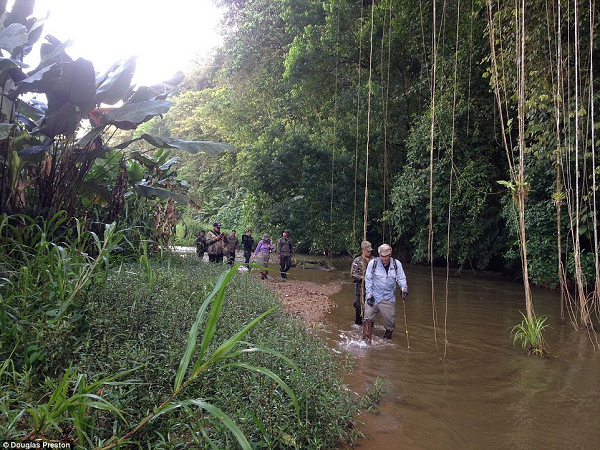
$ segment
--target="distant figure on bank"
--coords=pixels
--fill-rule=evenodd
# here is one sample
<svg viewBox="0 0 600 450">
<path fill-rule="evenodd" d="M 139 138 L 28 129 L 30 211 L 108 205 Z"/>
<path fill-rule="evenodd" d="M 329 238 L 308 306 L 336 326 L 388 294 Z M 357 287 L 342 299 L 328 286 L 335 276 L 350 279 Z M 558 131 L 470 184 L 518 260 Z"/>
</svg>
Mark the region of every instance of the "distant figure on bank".
<svg viewBox="0 0 600 450">
<path fill-rule="evenodd" d="M 254 239 L 252 236 L 252 230 L 248 228 L 245 235 L 242 236 L 242 246 L 244 253 L 244 258 L 247 270 L 250 270 L 249 264 L 252 253 L 254 249 Z"/>
<path fill-rule="evenodd" d="M 254 253 L 257 257 L 258 262 L 263 266 L 268 269 L 268 267 L 270 256 L 270 251 L 274 249 L 274 245 L 271 243 L 269 234 L 264 234 L 262 240 L 260 240 L 255 249 Z M 261 279 L 266 279 L 268 274 L 268 270 L 260 270 Z"/>
<path fill-rule="evenodd" d="M 277 252 L 279 260 L 280 266 L 280 273 L 283 280 L 287 279 L 287 273 L 292 265 L 292 259 L 294 256 L 293 242 L 289 236 L 289 232 L 286 230 L 284 230 L 281 238 L 278 239 L 277 244 Z"/>
<path fill-rule="evenodd" d="M 364 301 L 365 295 L 364 297 L 365 288 L 364 284 L 366 271 L 368 263 L 372 260 L 372 244 L 368 241 L 362 241 L 361 246 L 361 254 L 353 260 L 351 267 L 351 275 L 355 284 L 355 297 L 353 305 L 355 309 L 355 324 L 360 325 L 363 323 L 362 316 Z"/>
<path fill-rule="evenodd" d="M 379 257 L 369 261 L 365 274 L 365 307 L 363 319 L 363 338 L 367 343 L 371 344 L 372 325 L 373 321 L 379 312 L 381 312 L 383 324 L 385 329 L 384 338 L 391 339 L 395 324 L 395 290 L 397 284 L 401 289 L 401 295 L 403 299 L 409 294 L 405 274 L 401 262 L 391 257 L 392 249 L 388 244 L 383 244 L 378 247 Z"/>
<path fill-rule="evenodd" d="M 205 230 L 201 230 L 195 241 L 196 248 L 196 252 L 199 258 L 203 259 L 207 246 L 206 243 Z"/>
<path fill-rule="evenodd" d="M 214 263 L 221 262 L 222 264 L 225 251 L 225 246 L 228 241 L 226 234 L 220 231 L 221 225 L 220 223 L 216 222 L 213 225 L 213 230 L 208 232 L 206 242 L 208 246 L 207 250 L 209 257 L 209 261 Z"/>
<path fill-rule="evenodd" d="M 228 238 L 228 243 L 227 241 L 226 247 L 227 261 L 229 265 L 233 265 L 235 261 L 235 253 L 239 243 L 238 237 L 237 239 L 236 234 L 236 230 L 232 230 Z"/>
</svg>

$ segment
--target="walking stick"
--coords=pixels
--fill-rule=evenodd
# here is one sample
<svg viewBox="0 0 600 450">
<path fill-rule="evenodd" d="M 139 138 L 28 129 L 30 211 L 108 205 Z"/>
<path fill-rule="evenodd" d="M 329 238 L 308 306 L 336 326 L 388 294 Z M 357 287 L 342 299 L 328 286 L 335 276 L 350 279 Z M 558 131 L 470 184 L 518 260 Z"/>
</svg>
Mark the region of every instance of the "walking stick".
<svg viewBox="0 0 600 450">
<path fill-rule="evenodd" d="M 407 320 L 406 311 L 406 307 L 404 298 L 402 298 L 403 304 L 404 317 L 405 325 L 405 330 L 407 341 L 407 348 L 410 349 L 409 338 L 409 334 L 407 326 Z"/>
</svg>

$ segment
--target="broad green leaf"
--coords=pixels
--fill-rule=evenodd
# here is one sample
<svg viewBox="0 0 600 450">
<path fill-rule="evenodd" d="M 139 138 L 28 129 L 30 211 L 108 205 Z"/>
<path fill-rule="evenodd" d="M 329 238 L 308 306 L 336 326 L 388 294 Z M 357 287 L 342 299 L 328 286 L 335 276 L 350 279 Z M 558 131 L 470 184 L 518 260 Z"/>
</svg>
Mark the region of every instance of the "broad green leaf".
<svg viewBox="0 0 600 450">
<path fill-rule="evenodd" d="M 41 128 L 41 132 L 48 137 L 53 138 L 58 135 L 61 134 L 68 136 L 72 136 L 79 125 L 79 119 L 74 103 L 68 102 L 61 106 L 59 110 L 47 115 Z"/>
<path fill-rule="evenodd" d="M 139 124 L 157 115 L 164 114 L 169 110 L 172 104 L 170 101 L 162 100 L 150 101 L 136 103 L 126 104 L 118 108 L 110 110 L 104 117 L 105 123 L 113 124 L 117 124 L 121 122 L 130 122 Z"/>
<path fill-rule="evenodd" d="M 61 66 L 57 64 L 53 64 L 36 71 L 31 75 L 17 83 L 17 88 L 19 93 L 32 92 L 44 93 L 50 90 L 56 83 L 62 74 Z"/>
<path fill-rule="evenodd" d="M 159 170 L 165 171 L 178 162 L 178 158 L 177 157 L 173 157 L 159 167 L 161 169 Z"/>
<path fill-rule="evenodd" d="M 91 61 L 81 58 L 74 61 L 62 64 L 62 74 L 51 92 L 47 92 L 47 95 L 58 96 L 64 101 L 70 100 L 81 109 L 89 107 L 93 104 L 95 93 L 95 74 L 94 67 Z"/>
<path fill-rule="evenodd" d="M 144 155 L 138 151 L 134 151 L 130 153 L 130 158 L 138 162 L 147 167 L 156 167 L 159 165 L 158 164 L 155 160 Z"/>
<path fill-rule="evenodd" d="M 0 31 L 0 48 L 5 50 L 9 53 L 12 53 L 15 48 L 20 47 L 27 43 L 28 35 L 27 28 L 23 25 L 19 23 L 13 23 L 8 26 Z"/>
<path fill-rule="evenodd" d="M 189 198 L 185 195 L 169 191 L 164 189 L 147 186 L 138 184 L 133 186 L 134 190 L 140 195 L 145 198 L 152 198 L 156 197 L 162 200 L 167 200 L 170 198 L 181 204 L 187 205 L 189 202 Z"/>
<path fill-rule="evenodd" d="M 10 69 L 17 68 L 21 68 L 26 66 L 24 64 L 12 59 L 8 58 L 0 58 L 0 72 L 4 72 Z"/>
<path fill-rule="evenodd" d="M 15 126 L 15 124 L 11 123 L 0 123 L 0 140 L 3 140 L 8 138 L 12 132 Z"/>
<path fill-rule="evenodd" d="M 105 131 L 106 127 L 105 125 L 100 125 L 87 133 L 78 141 L 76 143 L 77 146 L 82 147 L 86 147 L 90 142 L 94 141 L 97 137 L 101 136 L 104 131 Z"/>
<path fill-rule="evenodd" d="M 40 70 L 44 67 L 54 65 L 51 63 L 56 62 L 56 57 L 62 54 L 66 56 L 65 50 L 70 46 L 72 42 L 68 40 L 64 42 L 59 42 L 51 44 L 46 43 L 41 45 L 40 52 L 41 59 L 39 65 L 31 72 L 34 73 Z"/>
<path fill-rule="evenodd" d="M 45 105 L 40 102 L 27 102 L 17 99 L 16 102 L 16 108 L 20 116 L 26 117 L 33 122 L 38 122 L 44 117 L 46 112 Z"/>
<path fill-rule="evenodd" d="M 220 143 L 208 141 L 189 141 L 173 138 L 154 136 L 144 134 L 137 138 L 125 141 L 115 146 L 114 149 L 123 149 L 127 147 L 131 144 L 142 139 L 157 148 L 176 148 L 194 154 L 201 152 L 212 154 L 218 154 L 227 151 L 231 151 L 235 149 L 232 145 L 225 143 Z"/>
<path fill-rule="evenodd" d="M 116 62 L 108 71 L 96 80 L 98 87 L 96 93 L 95 103 L 113 105 L 121 101 L 130 90 L 132 79 L 135 73 L 136 63 L 136 56 Z"/>
<path fill-rule="evenodd" d="M 187 141 L 175 138 L 151 136 L 152 135 L 144 134 L 140 137 L 156 147 L 167 148 L 175 148 L 183 150 L 193 154 L 200 152 L 212 154 L 217 154 L 226 151 L 231 151 L 235 149 L 232 145 L 225 143 L 219 143 L 207 141 Z"/>
</svg>

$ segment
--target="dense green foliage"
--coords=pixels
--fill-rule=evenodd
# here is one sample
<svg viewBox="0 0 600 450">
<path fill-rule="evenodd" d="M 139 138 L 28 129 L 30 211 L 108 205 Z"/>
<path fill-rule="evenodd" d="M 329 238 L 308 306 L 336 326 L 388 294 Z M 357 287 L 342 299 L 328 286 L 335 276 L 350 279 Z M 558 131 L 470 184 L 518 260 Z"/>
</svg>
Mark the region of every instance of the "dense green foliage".
<svg viewBox="0 0 600 450">
<path fill-rule="evenodd" d="M 189 75 L 164 122 L 175 137 L 221 139 L 236 145 L 236 156 L 204 159 L 197 171 L 197 157 L 182 161 L 194 195 L 198 195 L 215 217 L 223 218 L 230 227 L 248 226 L 277 235 L 282 228 L 290 228 L 304 251 L 353 252 L 362 235 L 365 184 L 368 183 L 367 237 L 374 242 L 391 241 L 403 257 L 418 262 L 446 259 L 460 267 L 503 270 L 520 277 L 519 239 L 510 192 L 496 182 L 510 179 L 510 168 L 517 145 L 517 68 L 513 45 L 517 40 L 514 5 L 494 5 L 490 11 L 485 1 L 437 5 L 435 16 L 432 2 L 381 0 L 363 8 L 360 1 L 218 0 L 224 8 L 224 45 L 211 60 L 200 62 Z M 581 71 L 581 97 L 574 96 L 574 78 L 573 8 L 544 7 L 541 1 L 527 5 L 526 153 L 529 158 L 525 169 L 529 187 L 527 220 L 531 279 L 541 285 L 557 285 L 558 252 L 562 257 L 570 280 L 576 278 L 571 244 L 557 250 L 555 191 L 574 205 L 578 197 L 587 211 L 594 211 L 591 163 L 593 142 L 581 139 L 579 156 L 572 152 L 575 101 L 580 98 L 580 116 L 586 120 L 592 105 L 585 95 L 597 81 L 598 63 L 590 79 Z M 593 254 L 592 214 L 569 214 L 563 208 L 561 232 L 567 238 L 578 215 L 586 221 L 580 229 L 583 253 Z M 597 56 L 597 45 L 589 52 L 589 7 L 581 4 L 578 59 L 583 66 L 590 66 L 590 55 Z M 428 244 L 430 212 L 432 217 L 433 251 L 430 256 Z M 562 187 L 557 185 L 556 162 L 563 164 Z M 597 124 L 580 121 L 587 137 Z M 494 87 L 500 85 L 502 122 Z M 565 56 L 562 67 L 555 67 L 559 48 Z M 570 171 L 577 158 L 584 173 Z M 490 46 L 491 23 L 495 28 L 493 52 Z M 594 276 L 585 265 L 589 287 Z M 578 192 L 574 185 L 577 177 L 584 182 Z M 563 145 L 564 151 L 557 160 L 556 150 Z M 566 80 L 557 88 L 558 74 Z M 559 24 L 565 36 L 555 34 Z M 503 133 L 507 138 L 508 148 L 503 147 Z M 596 85 L 594 103 L 600 91 Z M 499 67 L 500 79 L 493 71 Z"/>
<path fill-rule="evenodd" d="M 332 448 L 338 440 L 352 438 L 352 421 L 359 404 L 340 382 L 350 368 L 347 361 L 335 355 L 300 322 L 277 310 L 261 321 L 260 317 L 280 303 L 251 276 L 198 260 L 171 256 L 161 261 L 149 260 L 142 251 L 137 259 L 124 252 L 126 235 L 109 226 L 102 237 L 84 231 L 72 244 L 49 240 L 68 224 L 60 216 L 50 223 L 21 223 L 19 236 L 28 237 L 31 245 L 9 237 L 14 230 L 6 220 L 3 228 L 0 291 L 1 361 L 0 434 L 5 438 L 20 439 L 36 437 L 78 439 L 78 448 L 98 448 L 120 438 L 144 448 L 176 448 L 187 445 L 204 448 L 230 448 L 247 441 L 247 448 Z M 94 258 L 78 250 L 87 245 Z M 138 424 L 142 424 L 133 435 L 127 435 Z"/>
</svg>

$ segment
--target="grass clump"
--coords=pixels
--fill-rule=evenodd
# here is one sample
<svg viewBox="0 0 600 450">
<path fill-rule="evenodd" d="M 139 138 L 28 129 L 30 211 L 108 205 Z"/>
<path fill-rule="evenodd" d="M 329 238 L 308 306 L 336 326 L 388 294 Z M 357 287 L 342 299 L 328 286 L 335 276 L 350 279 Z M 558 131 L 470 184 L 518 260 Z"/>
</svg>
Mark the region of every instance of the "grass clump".
<svg viewBox="0 0 600 450">
<path fill-rule="evenodd" d="M 388 392 L 388 388 L 385 381 L 380 377 L 376 377 L 372 384 L 361 398 L 359 404 L 360 409 L 364 409 L 368 412 L 376 414 L 381 414 L 377 406 L 384 395 Z"/>
<path fill-rule="evenodd" d="M 549 316 L 538 316 L 530 318 L 527 317 L 521 312 L 523 319 L 521 323 L 513 327 L 511 333 L 513 336 L 513 344 L 520 340 L 523 348 L 527 350 L 529 354 L 544 356 L 547 354 L 546 345 L 543 335 L 544 330 L 550 326 L 546 323 Z"/>
</svg>

